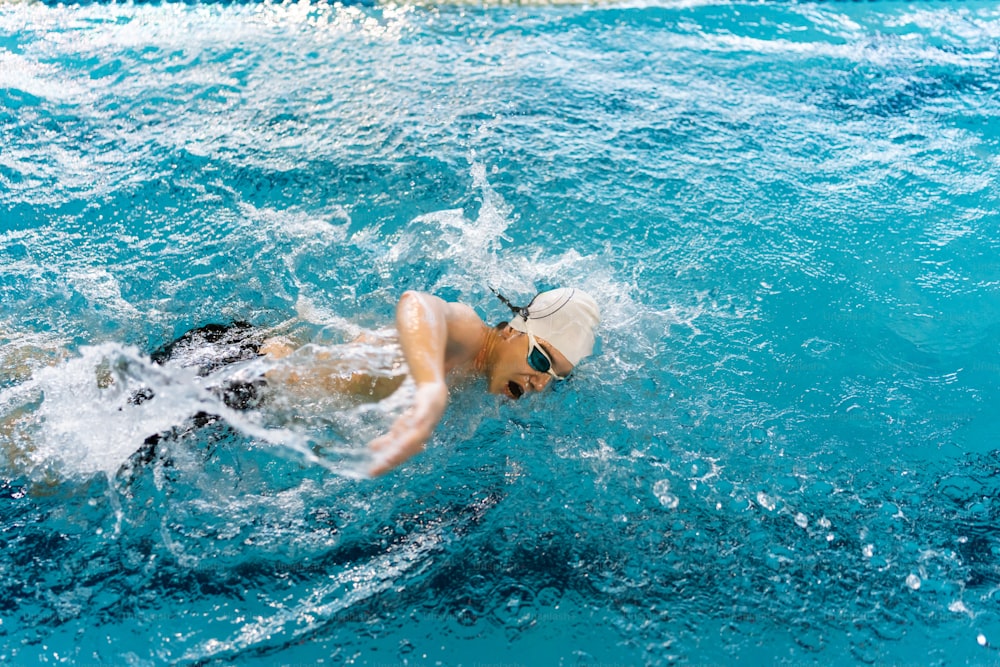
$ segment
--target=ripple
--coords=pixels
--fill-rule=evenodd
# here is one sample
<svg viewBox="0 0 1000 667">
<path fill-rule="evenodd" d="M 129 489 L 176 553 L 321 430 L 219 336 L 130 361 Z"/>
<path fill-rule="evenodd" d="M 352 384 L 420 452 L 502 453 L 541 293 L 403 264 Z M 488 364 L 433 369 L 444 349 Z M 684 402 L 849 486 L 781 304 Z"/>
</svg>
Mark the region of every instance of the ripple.
<svg viewBox="0 0 1000 667">
<path fill-rule="evenodd" d="M 490 596 L 491 602 L 491 617 L 506 629 L 511 630 L 521 630 L 535 623 L 537 613 L 534 601 L 534 593 L 525 586 L 517 584 L 503 584 L 495 589 Z"/>
</svg>

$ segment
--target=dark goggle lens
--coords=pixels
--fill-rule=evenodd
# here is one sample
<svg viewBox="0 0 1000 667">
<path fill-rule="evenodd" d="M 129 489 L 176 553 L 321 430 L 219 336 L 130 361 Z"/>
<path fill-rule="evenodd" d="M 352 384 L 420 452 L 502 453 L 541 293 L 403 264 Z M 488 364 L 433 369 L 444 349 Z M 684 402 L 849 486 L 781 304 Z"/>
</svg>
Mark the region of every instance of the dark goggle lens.
<svg viewBox="0 0 1000 667">
<path fill-rule="evenodd" d="M 542 373 L 548 373 L 551 367 L 551 363 L 549 359 L 541 349 L 536 346 L 533 346 L 529 353 L 527 360 L 529 365 L 535 370 Z"/>
</svg>

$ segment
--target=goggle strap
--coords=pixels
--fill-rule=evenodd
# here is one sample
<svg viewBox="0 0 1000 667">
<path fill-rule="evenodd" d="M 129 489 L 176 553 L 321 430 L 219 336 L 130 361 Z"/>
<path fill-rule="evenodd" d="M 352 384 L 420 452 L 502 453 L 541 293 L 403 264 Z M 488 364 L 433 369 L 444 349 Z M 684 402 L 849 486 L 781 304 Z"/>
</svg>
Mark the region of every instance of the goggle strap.
<svg viewBox="0 0 1000 667">
<path fill-rule="evenodd" d="M 489 288 L 500 301 L 511 310 L 514 315 L 519 316 L 527 322 L 529 316 L 528 307 L 522 307 L 516 306 L 509 300 L 501 294 L 496 289 L 491 286 L 488 286 Z"/>
</svg>

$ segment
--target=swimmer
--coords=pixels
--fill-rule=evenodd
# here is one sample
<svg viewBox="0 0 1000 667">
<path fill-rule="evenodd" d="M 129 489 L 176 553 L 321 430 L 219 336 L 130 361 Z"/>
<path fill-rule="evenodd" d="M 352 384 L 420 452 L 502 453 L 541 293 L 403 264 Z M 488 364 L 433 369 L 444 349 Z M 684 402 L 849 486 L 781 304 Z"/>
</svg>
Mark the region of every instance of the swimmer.
<svg viewBox="0 0 1000 667">
<path fill-rule="evenodd" d="M 551 382 L 564 380 L 581 360 L 592 352 L 600 318 L 596 301 L 584 292 L 570 287 L 539 293 L 527 307 L 519 308 L 497 295 L 515 313 L 513 318 L 494 327 L 487 326 L 470 306 L 445 301 L 429 294 L 409 291 L 402 295 L 396 307 L 396 322 L 400 343 L 416 388 L 414 405 L 398 418 L 387 433 L 371 441 L 368 446 L 375 453 L 376 463 L 368 472 L 373 476 L 384 474 L 423 450 L 442 417 L 448 402 L 448 382 L 451 377 L 474 375 L 486 378 L 488 391 L 516 400 L 531 393 L 544 390 Z"/>
<path fill-rule="evenodd" d="M 363 337 L 359 342 L 386 346 L 398 344 L 406 364 L 393 376 L 339 373 L 335 358 L 324 352 L 313 357 L 313 366 L 277 366 L 251 382 L 231 382 L 217 389 L 224 402 L 233 409 L 253 409 L 266 400 L 268 393 L 282 386 L 290 391 L 317 391 L 356 396 L 365 400 L 379 400 L 399 389 L 408 373 L 415 385 L 414 402 L 384 434 L 368 443 L 375 463 L 367 470 L 371 476 L 381 476 L 422 451 L 441 420 L 449 400 L 449 386 L 469 377 L 485 378 L 488 392 L 515 400 L 544 389 L 552 382 L 564 380 L 581 360 L 592 353 L 600 314 L 594 298 L 578 289 L 562 288 L 540 293 L 524 308 L 515 306 L 497 292 L 497 296 L 515 315 L 509 320 L 490 328 L 469 306 L 446 301 L 424 292 L 406 291 L 396 306 L 396 330 Z M 295 353 L 295 345 L 283 338 L 267 338 L 248 324 L 239 322 L 228 325 L 209 325 L 190 331 L 152 354 L 153 362 L 199 366 L 199 375 L 207 375 L 218 367 L 263 356 L 276 361 Z M 143 460 L 154 455 L 157 444 L 169 432 L 148 437 L 138 455 Z M 189 426 L 196 428 L 219 418 L 200 412 Z M 139 404 L 154 397 L 152 391 L 141 390 L 132 396 L 129 402 Z"/>
<path fill-rule="evenodd" d="M 449 382 L 472 376 L 485 377 L 488 391 L 514 400 L 545 389 L 551 382 L 565 379 L 582 359 L 592 353 L 600 317 L 597 304 L 592 297 L 579 289 L 561 288 L 538 294 L 527 307 L 519 308 L 495 292 L 515 317 L 490 328 L 468 305 L 444 301 L 436 296 L 411 290 L 404 293 L 396 306 L 396 325 L 399 345 L 416 388 L 414 404 L 398 418 L 387 433 L 368 443 L 376 462 L 369 470 L 371 476 L 382 475 L 425 449 L 426 443 L 441 420 L 449 400 Z M 267 374 L 268 384 L 296 385 L 320 383 L 330 390 L 381 398 L 397 389 L 403 378 L 388 383 L 382 378 L 328 376 L 317 381 L 318 368 L 307 378 L 300 369 L 291 374 L 278 371 Z M 259 352 L 275 360 L 291 355 L 293 347 L 283 339 L 270 339 L 262 345 Z"/>
</svg>

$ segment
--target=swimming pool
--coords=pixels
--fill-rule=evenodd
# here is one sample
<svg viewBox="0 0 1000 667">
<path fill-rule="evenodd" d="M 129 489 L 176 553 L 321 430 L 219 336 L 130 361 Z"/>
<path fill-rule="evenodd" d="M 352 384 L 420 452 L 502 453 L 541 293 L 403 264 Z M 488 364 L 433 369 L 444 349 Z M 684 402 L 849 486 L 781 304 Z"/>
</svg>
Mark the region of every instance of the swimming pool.
<svg viewBox="0 0 1000 667">
<path fill-rule="evenodd" d="M 1000 189 L 1000 8 L 971 2 L 495 4 L 0 4 L 0 333 L 3 499 L 0 503 L 0 660 L 3 664 L 410 664 L 1000 664 L 997 413 L 1000 402 Z M 456 395 L 427 452 L 385 479 L 357 479 L 363 444 L 401 405 L 362 408 L 315 397 L 280 414 L 241 413 L 170 443 L 167 454 L 142 463 L 131 457 L 147 435 L 175 426 L 208 400 L 188 374 L 150 365 L 147 353 L 195 325 L 242 320 L 264 327 L 290 327 L 327 348 L 389 322 L 400 291 L 413 287 L 469 303 L 489 322 L 504 317 L 490 284 L 522 300 L 540 288 L 577 284 L 597 296 L 605 313 L 599 349 L 566 387 L 513 405 L 471 389 Z M 153 384 L 158 400 L 134 407 L 123 400 L 130 389 Z"/>
</svg>

